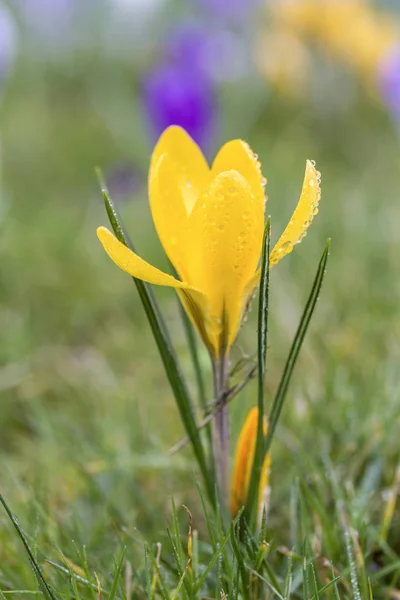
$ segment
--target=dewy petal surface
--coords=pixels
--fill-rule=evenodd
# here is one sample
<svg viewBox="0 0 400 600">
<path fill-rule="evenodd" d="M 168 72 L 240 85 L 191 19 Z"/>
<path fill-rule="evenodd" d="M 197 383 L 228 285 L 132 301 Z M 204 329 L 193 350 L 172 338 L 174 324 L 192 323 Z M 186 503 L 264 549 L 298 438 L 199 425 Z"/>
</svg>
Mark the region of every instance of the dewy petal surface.
<svg viewBox="0 0 400 600">
<path fill-rule="evenodd" d="M 209 318 L 209 310 L 207 298 L 201 292 L 165 273 L 143 260 L 126 246 L 119 241 L 106 227 L 99 227 L 97 230 L 98 237 L 108 255 L 113 261 L 118 266 L 127 273 L 136 278 L 152 284 L 175 288 L 193 324 L 197 327 L 202 338 L 208 348 L 212 349 L 211 343 L 208 330 Z"/>
<path fill-rule="evenodd" d="M 187 276 L 185 267 L 186 253 L 185 242 L 188 217 L 178 171 L 174 163 L 168 154 L 163 154 L 152 168 L 151 175 L 149 179 L 149 194 L 151 211 L 155 227 L 161 243 L 165 251 L 181 278 L 185 280 Z"/>
<path fill-rule="evenodd" d="M 149 183 L 153 176 L 153 171 L 162 155 L 166 154 L 175 165 L 178 174 L 178 178 L 184 200 L 187 213 L 190 214 L 200 194 L 208 185 L 210 178 L 210 170 L 206 161 L 200 149 L 187 133 L 181 128 L 177 126 L 171 126 L 162 134 L 154 149 L 151 161 L 149 175 Z"/>
<path fill-rule="evenodd" d="M 253 192 L 260 203 L 264 206 L 265 200 L 264 185 L 267 181 L 262 178 L 261 166 L 256 155 L 252 151 L 249 145 L 240 139 L 236 139 L 228 142 L 220 149 L 213 163 L 211 172 L 213 177 L 224 171 L 235 170 L 239 172 L 246 180 L 251 187 Z"/>
<path fill-rule="evenodd" d="M 305 175 L 301 195 L 296 208 L 286 228 L 270 254 L 270 265 L 272 266 L 280 261 L 282 258 L 293 250 L 294 246 L 300 242 L 306 234 L 308 228 L 311 223 L 313 218 L 318 212 L 318 204 L 321 196 L 320 181 L 321 177 L 320 173 L 316 170 L 315 165 L 312 161 L 307 161 Z"/>
<path fill-rule="evenodd" d="M 113 261 L 118 266 L 124 271 L 134 277 L 152 284 L 176 288 L 191 288 L 188 284 L 181 282 L 146 262 L 118 240 L 108 229 L 102 226 L 97 229 L 97 235 L 105 250 L 108 255 Z"/>
<path fill-rule="evenodd" d="M 248 183 L 241 174 L 234 170 L 219 173 L 212 181 L 207 191 L 203 192 L 195 206 L 189 220 L 187 248 L 190 255 L 190 271 L 188 283 L 205 294 L 209 303 L 214 346 L 220 350 L 218 339 L 222 321 L 226 330 L 226 343 L 229 348 L 236 336 L 243 307 L 243 297 L 244 287 L 256 270 L 261 250 L 264 224 L 264 216 L 263 207 Z"/>
</svg>

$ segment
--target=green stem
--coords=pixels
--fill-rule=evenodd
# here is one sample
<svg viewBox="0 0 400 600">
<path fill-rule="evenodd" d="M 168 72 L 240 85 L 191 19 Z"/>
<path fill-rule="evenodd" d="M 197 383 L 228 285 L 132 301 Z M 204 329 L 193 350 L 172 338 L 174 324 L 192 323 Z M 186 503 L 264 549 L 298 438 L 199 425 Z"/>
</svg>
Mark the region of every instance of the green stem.
<svg viewBox="0 0 400 600">
<path fill-rule="evenodd" d="M 221 406 L 216 415 L 213 422 L 213 445 L 216 470 L 217 487 L 220 503 L 226 510 L 228 506 L 229 490 L 229 410 L 228 406 L 225 402 L 225 396 L 227 392 L 227 383 L 228 377 L 227 362 L 225 357 L 213 361 L 213 376 L 215 401 Z"/>
</svg>

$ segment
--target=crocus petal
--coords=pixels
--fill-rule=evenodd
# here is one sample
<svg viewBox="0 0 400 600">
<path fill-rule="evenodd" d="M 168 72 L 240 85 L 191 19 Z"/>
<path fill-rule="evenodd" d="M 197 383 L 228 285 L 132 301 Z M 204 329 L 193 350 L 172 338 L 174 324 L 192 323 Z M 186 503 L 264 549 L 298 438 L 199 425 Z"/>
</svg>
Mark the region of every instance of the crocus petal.
<svg viewBox="0 0 400 600">
<path fill-rule="evenodd" d="M 107 253 L 114 263 L 127 273 L 136 278 L 149 283 L 157 285 L 171 287 L 175 288 L 189 317 L 198 330 L 200 335 L 208 348 L 211 350 L 212 346 L 208 333 L 209 325 L 209 311 L 207 299 L 201 292 L 165 273 L 143 260 L 126 246 L 119 241 L 106 227 L 99 227 L 97 230 L 98 237 Z"/>
<path fill-rule="evenodd" d="M 242 309 L 244 288 L 256 269 L 260 254 L 263 235 L 264 221 L 263 206 L 259 203 L 250 186 L 241 174 L 232 170 L 218 174 L 212 181 L 207 191 L 202 194 L 195 206 L 189 220 L 187 249 L 191 257 L 188 283 L 205 294 L 209 301 L 210 313 L 214 335 L 214 343 L 220 352 L 220 344 L 216 340 L 223 324 L 224 334 L 224 342 L 228 348 L 232 345 L 238 330 Z"/>
<path fill-rule="evenodd" d="M 189 288 L 190 286 L 159 270 L 142 259 L 126 246 L 122 243 L 106 228 L 102 226 L 97 229 L 97 235 L 109 257 L 125 272 L 136 278 L 152 284 L 176 288 Z"/>
<path fill-rule="evenodd" d="M 313 218 L 318 212 L 318 204 L 321 196 L 320 181 L 321 177 L 320 173 L 316 170 L 315 165 L 312 161 L 307 161 L 305 175 L 301 195 L 296 208 L 286 228 L 271 253 L 270 258 L 270 265 L 272 266 L 280 261 L 282 258 L 293 250 L 294 246 L 300 242 L 306 234 L 308 228 L 311 223 Z"/>
<path fill-rule="evenodd" d="M 188 218 L 183 192 L 183 188 L 185 184 L 175 164 L 170 158 L 168 154 L 164 154 L 152 168 L 149 180 L 149 194 L 151 211 L 155 227 L 164 250 L 180 276 L 183 280 L 187 279 L 187 273 L 185 268 L 186 252 L 185 243 Z"/>
<path fill-rule="evenodd" d="M 153 171 L 162 155 L 167 154 L 176 167 L 178 173 L 183 196 L 188 214 L 190 214 L 197 199 L 202 191 L 206 188 L 210 178 L 210 171 L 206 161 L 200 149 L 188 134 L 180 127 L 176 126 L 172 126 L 164 131 L 154 149 L 151 161 L 149 176 L 149 182 L 151 182 L 153 175 Z"/>
<path fill-rule="evenodd" d="M 257 433 L 258 417 L 258 408 L 254 407 L 250 411 L 242 428 L 239 437 L 236 448 L 235 458 L 232 476 L 230 500 L 231 514 L 235 517 L 240 508 L 246 504 L 251 477 L 255 451 Z M 270 462 L 270 457 L 268 453 L 264 460 L 259 486 L 259 509 L 262 509 L 264 494 L 268 481 L 268 477 Z M 265 417 L 263 426 L 264 436 L 267 432 L 267 421 Z"/>
<path fill-rule="evenodd" d="M 240 139 L 236 139 L 226 143 L 218 153 L 213 163 L 211 172 L 213 177 L 224 171 L 235 170 L 239 172 L 247 181 L 258 200 L 264 205 L 265 200 L 264 187 L 266 180 L 262 177 L 261 166 L 256 155 L 252 151 L 249 145 Z"/>
</svg>

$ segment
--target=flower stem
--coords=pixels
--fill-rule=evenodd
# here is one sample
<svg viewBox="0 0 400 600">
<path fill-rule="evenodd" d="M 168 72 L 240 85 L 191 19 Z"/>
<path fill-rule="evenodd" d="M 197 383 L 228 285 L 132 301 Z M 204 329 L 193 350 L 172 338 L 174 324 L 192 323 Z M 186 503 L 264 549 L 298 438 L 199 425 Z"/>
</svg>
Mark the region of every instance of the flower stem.
<svg viewBox="0 0 400 600">
<path fill-rule="evenodd" d="M 220 407 L 217 411 L 213 423 L 213 446 L 216 469 L 217 486 L 220 503 L 225 510 L 228 506 L 229 490 L 229 409 L 225 400 L 225 396 L 227 392 L 227 383 L 228 377 L 227 362 L 225 357 L 217 360 L 213 361 L 213 374 L 215 401 Z"/>
</svg>

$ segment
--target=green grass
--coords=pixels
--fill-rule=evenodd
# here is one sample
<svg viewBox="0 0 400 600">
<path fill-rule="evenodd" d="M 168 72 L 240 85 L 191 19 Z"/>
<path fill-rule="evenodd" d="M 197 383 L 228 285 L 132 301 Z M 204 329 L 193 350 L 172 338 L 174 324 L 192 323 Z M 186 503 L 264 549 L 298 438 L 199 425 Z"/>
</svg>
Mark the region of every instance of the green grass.
<svg viewBox="0 0 400 600">
<path fill-rule="evenodd" d="M 319 213 L 302 245 L 271 271 L 268 369 L 266 387 L 269 408 L 327 236 L 333 238 L 326 282 L 295 373 L 272 447 L 271 497 L 265 540 L 245 539 L 246 550 L 237 550 L 238 539 L 204 513 L 194 474 L 195 464 L 189 447 L 171 458 L 166 451 L 185 434 L 133 282 L 110 263 L 95 236 L 96 225 L 108 223 L 93 169 L 98 165 L 107 172 L 115 163 L 135 161 L 145 174 L 151 148 L 129 93 L 130 75 L 123 66 L 90 64 L 75 73 L 47 71 L 21 64 L 9 85 L 1 112 L 3 191 L 0 245 L 0 391 L 1 493 L 15 514 L 33 552 L 58 598 L 98 599 L 96 572 L 105 598 L 146 597 L 216 597 L 229 586 L 232 598 L 245 597 L 292 598 L 369 598 L 389 598 L 400 585 L 399 506 L 386 525 L 384 519 L 390 494 L 398 495 L 400 393 L 399 388 L 400 331 L 399 242 L 400 204 L 399 135 L 386 115 L 361 97 L 345 114 L 325 113 L 317 106 L 305 107 L 270 97 L 246 132 L 236 126 L 237 105 L 227 92 L 223 137 L 245 136 L 259 155 L 267 178 L 273 240 L 277 238 L 298 199 L 306 158 L 314 158 L 322 174 L 323 193 Z M 20 539 L 4 511 L 0 513 L 0 588 L 5 598 L 29 599 L 39 587 Z M 118 207 L 140 254 L 161 267 L 167 266 L 150 220 L 144 189 Z M 195 379 L 174 292 L 155 289 L 194 395 Z M 255 381 L 231 405 L 232 440 L 236 438 L 249 407 L 258 401 Z M 256 353 L 256 311 L 254 307 L 233 357 Z M 193 516 L 193 570 L 187 569 L 188 516 L 181 504 L 187 505 Z M 210 366 L 204 350 L 200 356 L 210 389 Z M 333 574 L 341 579 L 321 592 Z M 156 544 L 162 544 L 159 562 Z M 177 513 L 170 506 L 173 495 Z"/>
</svg>

